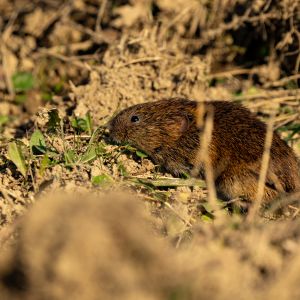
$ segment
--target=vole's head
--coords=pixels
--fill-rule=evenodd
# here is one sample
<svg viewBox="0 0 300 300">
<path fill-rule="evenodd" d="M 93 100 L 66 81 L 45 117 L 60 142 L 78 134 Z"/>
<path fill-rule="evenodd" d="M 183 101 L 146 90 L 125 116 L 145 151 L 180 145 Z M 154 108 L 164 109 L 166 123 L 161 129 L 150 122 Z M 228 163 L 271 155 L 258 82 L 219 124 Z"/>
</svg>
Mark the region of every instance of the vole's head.
<svg viewBox="0 0 300 300">
<path fill-rule="evenodd" d="M 153 102 L 149 102 L 132 106 L 118 113 L 109 123 L 110 135 L 113 140 L 119 143 L 129 143 L 138 148 L 144 151 L 150 155 L 155 153 L 166 145 L 171 146 L 186 132 L 194 121 L 194 113 L 196 104 L 192 101 L 174 98 L 175 99 L 164 100 Z"/>
</svg>

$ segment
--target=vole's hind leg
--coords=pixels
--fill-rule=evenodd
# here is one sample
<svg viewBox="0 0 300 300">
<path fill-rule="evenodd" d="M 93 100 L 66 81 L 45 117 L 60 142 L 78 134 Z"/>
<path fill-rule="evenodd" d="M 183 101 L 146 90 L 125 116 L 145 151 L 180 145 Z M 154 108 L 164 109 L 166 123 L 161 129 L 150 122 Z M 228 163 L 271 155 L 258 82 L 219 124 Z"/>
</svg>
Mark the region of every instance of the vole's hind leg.
<svg viewBox="0 0 300 300">
<path fill-rule="evenodd" d="M 254 170 L 239 168 L 241 169 L 228 169 L 221 174 L 215 181 L 217 191 L 221 198 L 221 199 L 228 200 L 240 197 L 242 197 L 252 202 L 256 200 L 257 194 L 257 190 L 259 178 L 259 173 L 252 171 Z M 278 187 L 278 183 L 272 175 L 268 174 L 266 179 L 264 193 L 263 197 L 263 201 L 267 203 L 270 199 L 274 199 L 281 192 Z"/>
</svg>

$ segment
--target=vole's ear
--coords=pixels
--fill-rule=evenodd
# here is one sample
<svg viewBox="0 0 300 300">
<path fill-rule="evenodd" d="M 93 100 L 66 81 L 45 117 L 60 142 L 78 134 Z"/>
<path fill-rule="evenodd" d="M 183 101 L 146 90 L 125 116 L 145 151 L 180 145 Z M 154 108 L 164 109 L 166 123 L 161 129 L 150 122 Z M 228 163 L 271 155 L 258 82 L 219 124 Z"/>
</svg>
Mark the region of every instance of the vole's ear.
<svg viewBox="0 0 300 300">
<path fill-rule="evenodd" d="M 191 124 L 194 120 L 194 116 L 191 114 L 182 114 L 184 115 L 180 116 L 179 121 L 179 129 L 180 133 L 182 133 L 186 132 L 189 128 Z"/>
<path fill-rule="evenodd" d="M 189 129 L 191 125 L 194 120 L 194 117 L 191 115 L 184 114 L 176 116 L 176 118 L 173 117 L 171 122 L 168 123 L 168 126 L 169 138 L 173 137 L 171 138 L 175 140 L 176 140 L 182 135 Z"/>
</svg>

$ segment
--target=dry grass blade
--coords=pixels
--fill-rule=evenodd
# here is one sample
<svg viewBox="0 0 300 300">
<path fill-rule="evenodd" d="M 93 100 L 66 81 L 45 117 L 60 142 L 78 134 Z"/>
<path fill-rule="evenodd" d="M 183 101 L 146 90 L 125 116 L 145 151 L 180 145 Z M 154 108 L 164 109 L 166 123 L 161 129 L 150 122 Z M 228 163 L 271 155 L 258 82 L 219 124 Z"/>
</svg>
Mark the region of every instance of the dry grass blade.
<svg viewBox="0 0 300 300">
<path fill-rule="evenodd" d="M 263 200 L 265 185 L 270 158 L 270 152 L 272 143 L 273 135 L 274 120 L 275 118 L 274 114 L 272 114 L 269 121 L 267 125 L 266 135 L 264 147 L 264 150 L 262 158 L 261 169 L 259 177 L 256 199 L 256 200 L 253 204 L 252 208 L 251 208 L 247 217 L 247 221 L 251 223 L 252 222 L 254 221 L 258 214 L 259 209 Z"/>
<path fill-rule="evenodd" d="M 206 78 L 209 80 L 217 78 L 228 77 L 232 77 L 234 76 L 247 74 L 251 75 L 255 74 L 259 72 L 259 68 L 245 69 L 247 68 L 241 69 L 243 68 L 238 68 L 240 69 L 236 69 L 224 71 L 207 75 Z"/>
<path fill-rule="evenodd" d="M 209 155 L 209 146 L 212 138 L 213 124 L 213 115 L 214 113 L 212 109 L 207 108 L 207 115 L 204 121 L 204 117 L 205 115 L 203 103 L 199 103 L 197 109 L 197 125 L 200 129 L 203 126 L 204 129 L 200 136 L 201 138 L 200 147 L 198 153 L 196 157 L 196 165 L 191 173 L 194 177 L 198 175 L 201 167 L 204 166 L 205 175 L 206 183 L 208 191 L 208 198 L 211 205 L 215 212 L 217 209 L 217 198 L 214 180 L 214 176 L 211 161 Z"/>
<path fill-rule="evenodd" d="M 289 81 L 296 80 L 300 78 L 300 74 L 297 74 L 293 75 L 286 77 L 280 79 L 280 80 L 264 84 L 266 88 L 273 87 L 278 87 L 283 86 L 289 82 Z"/>
<path fill-rule="evenodd" d="M 86 62 L 84 63 L 82 62 L 78 59 L 74 59 L 63 55 L 58 53 L 53 53 L 46 49 L 40 49 L 39 52 L 40 55 L 46 56 L 53 57 L 62 61 L 70 64 L 81 69 L 85 69 L 89 71 L 94 67 L 89 66 Z"/>
<path fill-rule="evenodd" d="M 157 61 L 160 61 L 162 58 L 158 56 L 156 57 L 144 57 L 130 61 L 129 62 L 120 64 L 115 67 L 120 68 L 125 67 L 132 64 L 145 63 L 149 63 Z"/>
<path fill-rule="evenodd" d="M 206 185 L 204 181 L 199 179 L 192 178 L 188 179 L 172 178 L 160 178 L 152 179 L 137 177 L 132 176 L 130 177 L 126 177 L 127 179 L 139 182 L 146 184 L 149 184 L 155 187 L 175 187 L 192 186 L 196 186 L 204 188 Z"/>
<path fill-rule="evenodd" d="M 101 22 L 103 18 L 107 4 L 107 0 L 103 0 L 99 8 L 96 21 L 95 30 L 96 32 L 100 32 L 101 30 Z"/>
</svg>

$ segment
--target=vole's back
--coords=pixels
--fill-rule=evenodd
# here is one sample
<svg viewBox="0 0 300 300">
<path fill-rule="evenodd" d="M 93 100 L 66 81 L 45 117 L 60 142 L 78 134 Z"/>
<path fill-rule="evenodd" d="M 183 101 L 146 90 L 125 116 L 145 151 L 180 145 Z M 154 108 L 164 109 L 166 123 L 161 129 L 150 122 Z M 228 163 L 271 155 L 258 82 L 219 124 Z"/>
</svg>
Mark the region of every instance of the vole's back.
<svg viewBox="0 0 300 300">
<path fill-rule="evenodd" d="M 232 197 L 232 195 L 242 192 L 253 198 L 256 192 L 256 187 L 261 167 L 261 161 L 264 150 L 264 146 L 266 131 L 266 125 L 258 119 L 247 109 L 239 105 L 230 102 L 220 101 L 210 102 L 214 109 L 214 127 L 212 141 L 213 150 L 212 155 L 219 158 L 219 163 L 223 163 L 223 168 L 217 176 L 216 183 L 224 187 L 225 195 Z M 268 200 L 280 193 L 287 192 L 291 192 L 300 189 L 300 183 L 297 159 L 291 148 L 274 132 L 270 153 L 270 158 L 269 169 L 267 175 L 265 200 Z M 221 158 L 225 158 L 225 163 Z M 216 165 L 214 169 L 219 169 Z"/>
</svg>

